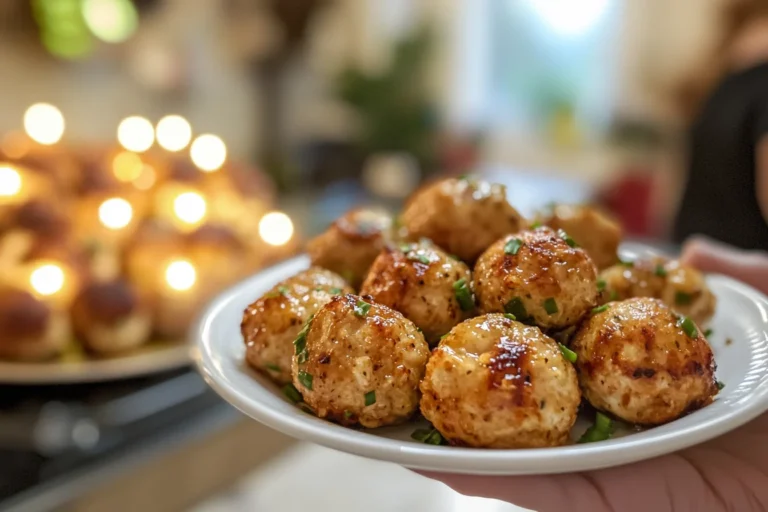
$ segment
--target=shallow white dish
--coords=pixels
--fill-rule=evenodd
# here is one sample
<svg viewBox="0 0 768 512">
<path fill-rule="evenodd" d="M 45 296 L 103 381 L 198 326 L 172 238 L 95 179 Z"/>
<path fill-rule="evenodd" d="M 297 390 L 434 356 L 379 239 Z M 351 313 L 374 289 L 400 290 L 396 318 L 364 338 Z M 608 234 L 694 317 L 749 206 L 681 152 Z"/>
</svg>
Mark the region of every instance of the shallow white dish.
<svg viewBox="0 0 768 512">
<path fill-rule="evenodd" d="M 102 359 L 82 358 L 75 360 L 65 360 L 34 363 L 0 361 L 0 384 L 26 385 L 71 384 L 120 380 L 145 376 L 182 367 L 191 363 L 190 346 L 185 343 L 176 342 L 150 343 L 147 347 L 122 356 Z"/>
<path fill-rule="evenodd" d="M 551 448 L 515 450 L 489 450 L 425 445 L 410 439 L 410 434 L 421 425 L 417 423 L 372 430 L 355 430 L 339 426 L 305 413 L 284 398 L 279 388 L 264 377 L 250 370 L 244 362 L 244 346 L 240 332 L 241 315 L 245 307 L 281 280 L 291 276 L 309 266 L 307 257 L 299 257 L 261 272 L 222 294 L 208 308 L 197 326 L 195 359 L 206 381 L 224 398 L 247 415 L 287 435 L 365 457 L 389 461 L 412 468 L 454 473 L 511 475 L 573 472 L 619 465 L 670 453 L 715 437 L 746 423 L 768 409 L 768 299 L 750 287 L 723 276 L 711 275 L 707 281 L 718 298 L 717 313 L 711 325 L 714 331 L 711 341 L 718 365 L 717 377 L 726 385 L 713 404 L 669 424 L 640 432 L 632 431 L 617 432 L 614 438 L 608 441 Z M 577 440 L 590 423 L 590 418 L 580 418 L 572 432 L 572 437 Z M 644 252 L 634 245 L 631 250 L 635 256 Z"/>
</svg>

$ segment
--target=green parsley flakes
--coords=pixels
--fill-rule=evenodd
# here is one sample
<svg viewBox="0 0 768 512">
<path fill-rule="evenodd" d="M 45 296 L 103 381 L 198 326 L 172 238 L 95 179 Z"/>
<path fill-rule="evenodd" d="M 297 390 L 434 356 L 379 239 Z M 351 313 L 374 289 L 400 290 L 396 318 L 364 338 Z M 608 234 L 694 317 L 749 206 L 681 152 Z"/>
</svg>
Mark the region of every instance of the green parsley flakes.
<svg viewBox="0 0 768 512">
<path fill-rule="evenodd" d="M 561 343 L 558 343 L 560 350 L 563 355 L 568 361 L 572 363 L 576 363 L 578 356 L 576 353 Z"/>
<path fill-rule="evenodd" d="M 313 390 L 313 375 L 310 374 L 304 371 L 298 371 L 298 379 L 301 384 L 309 390 Z"/>
<path fill-rule="evenodd" d="M 467 282 L 466 279 L 462 278 L 453 283 L 453 288 L 456 299 L 459 304 L 462 311 L 467 311 L 472 310 L 475 306 L 471 291 Z"/>
<path fill-rule="evenodd" d="M 543 302 L 543 306 L 547 314 L 551 315 L 556 314 L 559 310 L 555 299 L 553 298 L 548 298 Z"/>
<path fill-rule="evenodd" d="M 354 315 L 360 318 L 364 318 L 368 313 L 372 305 L 362 300 L 358 300 L 354 308 Z"/>
<path fill-rule="evenodd" d="M 365 406 L 369 406 L 375 404 L 376 402 L 376 395 L 375 390 L 365 393 L 364 398 L 365 402 Z"/>
<path fill-rule="evenodd" d="M 510 255 L 516 255 L 523 244 L 522 240 L 516 238 L 512 238 L 505 244 L 504 249 L 505 254 Z"/>
</svg>

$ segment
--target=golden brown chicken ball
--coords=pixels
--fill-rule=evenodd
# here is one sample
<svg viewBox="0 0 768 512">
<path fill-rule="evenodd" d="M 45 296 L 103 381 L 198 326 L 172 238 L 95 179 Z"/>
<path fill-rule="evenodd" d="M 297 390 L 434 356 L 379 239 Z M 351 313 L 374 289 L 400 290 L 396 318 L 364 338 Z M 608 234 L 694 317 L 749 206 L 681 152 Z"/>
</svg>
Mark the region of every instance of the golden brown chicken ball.
<svg viewBox="0 0 768 512">
<path fill-rule="evenodd" d="M 530 448 L 562 445 L 568 441 L 570 430 L 575 421 L 581 397 L 574 366 L 564 358 L 556 342 L 542 333 L 537 327 L 527 326 L 501 314 L 489 314 L 468 320 L 458 325 L 442 339 L 428 362 L 425 377 L 421 384 L 421 412 L 448 441 L 458 445 L 493 448 Z"/>
<path fill-rule="evenodd" d="M 610 413 L 628 422 L 649 425 L 665 423 L 709 404 L 718 391 L 715 375 L 715 360 L 709 345 L 693 321 L 679 315 L 657 298 L 635 298 L 603 305 L 581 327 L 571 342 L 571 349 L 576 352 L 579 379 L 585 398 L 596 408 Z"/>
<path fill-rule="evenodd" d="M 341 277 L 325 269 L 313 267 L 279 283 L 245 310 L 241 325 L 241 331 L 246 347 L 246 360 L 251 367 L 266 374 L 275 381 L 283 384 L 291 382 L 291 360 L 294 350 L 293 343 L 309 318 L 335 295 L 353 291 Z"/>
<path fill-rule="evenodd" d="M 335 221 L 326 231 L 308 242 L 307 249 L 313 265 L 328 269 L 341 275 L 356 289 L 360 286 L 373 262 L 391 237 L 392 218 L 385 213 L 373 210 L 357 209 L 349 212 Z"/>
<path fill-rule="evenodd" d="M 471 286 L 471 273 L 466 264 L 451 257 L 427 240 L 416 243 L 385 248 L 375 261 L 361 289 L 361 295 L 371 297 L 373 301 L 399 311 L 419 327 L 428 343 L 435 343 L 455 325 L 468 317 L 475 306 Z"/>
<path fill-rule="evenodd" d="M 716 303 L 716 298 L 707 285 L 702 273 L 695 268 L 682 264 L 676 260 L 666 260 L 662 258 L 652 258 L 623 263 L 610 267 L 602 272 L 599 277 L 599 287 L 601 288 L 600 303 L 636 297 L 649 297 L 658 298 L 680 313 L 689 317 L 699 325 L 706 325 L 714 314 Z"/>
<path fill-rule="evenodd" d="M 502 236 L 516 232 L 524 227 L 526 220 L 507 202 L 505 186 L 471 178 L 442 180 L 427 187 L 416 193 L 408 202 L 400 218 L 410 237 L 417 238 L 424 237 L 430 239 L 446 251 L 457 256 L 465 262 L 473 263 L 481 253 Z"/>
<path fill-rule="evenodd" d="M 138 292 L 125 282 L 117 280 L 108 282 L 96 282 L 86 285 L 75 300 L 71 309 L 72 323 L 75 333 L 87 348 L 93 352 L 105 355 L 109 355 L 131 350 L 148 342 L 152 329 L 152 316 L 147 306 L 141 302 Z"/>
<path fill-rule="evenodd" d="M 9 287 L 1 287 L 0 292 L 0 358 L 24 361 L 33 361 L 50 359 L 60 355 L 71 340 L 70 325 L 66 314 L 51 307 L 27 292 Z"/>
<path fill-rule="evenodd" d="M 303 334 L 296 341 L 292 372 L 294 385 L 301 393 L 305 402 L 318 416 L 347 425 L 359 424 L 371 428 L 399 423 L 408 419 L 417 411 L 419 400 L 419 383 L 423 376 L 429 353 L 428 345 L 414 324 L 397 311 L 354 295 L 349 294 L 335 297 L 318 311 Z"/>
<path fill-rule="evenodd" d="M 535 324 L 544 329 L 561 329 L 577 323 L 597 302 L 596 268 L 586 252 L 577 246 L 565 233 L 543 227 L 532 231 L 524 231 L 502 238 L 492 245 L 478 260 L 474 270 L 474 285 L 480 310 L 485 313 L 498 312 L 512 313 L 522 322 Z"/>
<path fill-rule="evenodd" d="M 618 262 L 617 251 L 622 238 L 622 231 L 620 225 L 605 214 L 593 207 L 585 205 L 554 205 L 549 211 L 537 218 L 537 222 L 557 230 L 562 228 L 580 246 L 587 252 L 599 269 L 605 268 Z"/>
</svg>

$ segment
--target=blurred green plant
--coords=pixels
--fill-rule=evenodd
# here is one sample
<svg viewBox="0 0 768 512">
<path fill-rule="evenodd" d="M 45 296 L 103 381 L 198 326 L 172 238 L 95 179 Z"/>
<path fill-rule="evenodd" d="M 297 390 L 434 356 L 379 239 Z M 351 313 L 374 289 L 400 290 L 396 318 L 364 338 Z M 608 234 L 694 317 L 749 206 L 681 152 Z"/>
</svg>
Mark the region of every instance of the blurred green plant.
<svg viewBox="0 0 768 512">
<path fill-rule="evenodd" d="M 436 109 L 427 92 L 425 80 L 426 64 L 431 55 L 433 46 L 433 33 L 430 27 L 422 26 L 394 44 L 390 65 L 378 74 L 368 74 L 356 67 L 349 67 L 342 72 L 337 83 L 337 95 L 356 112 L 360 125 L 359 143 L 365 152 L 402 151 L 410 153 L 418 160 L 424 170 L 433 166 L 437 158 L 437 135 L 438 123 Z"/>
</svg>

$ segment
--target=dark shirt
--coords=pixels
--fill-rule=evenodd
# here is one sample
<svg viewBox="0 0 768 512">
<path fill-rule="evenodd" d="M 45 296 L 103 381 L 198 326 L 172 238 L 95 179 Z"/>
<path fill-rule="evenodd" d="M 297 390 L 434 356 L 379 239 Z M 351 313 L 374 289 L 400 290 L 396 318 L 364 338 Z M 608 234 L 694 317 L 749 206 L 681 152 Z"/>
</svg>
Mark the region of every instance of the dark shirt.
<svg viewBox="0 0 768 512">
<path fill-rule="evenodd" d="M 692 127 L 689 142 L 690 162 L 688 179 L 674 231 L 675 240 L 681 241 L 693 234 L 703 234 L 736 246 L 749 249 L 768 249 L 768 227 L 759 207 L 756 186 L 756 149 L 758 141 L 768 134 L 768 62 L 728 75 L 719 85 L 703 107 Z"/>
</svg>

